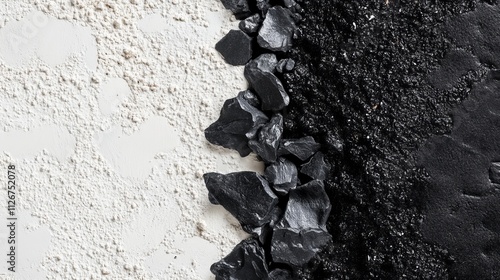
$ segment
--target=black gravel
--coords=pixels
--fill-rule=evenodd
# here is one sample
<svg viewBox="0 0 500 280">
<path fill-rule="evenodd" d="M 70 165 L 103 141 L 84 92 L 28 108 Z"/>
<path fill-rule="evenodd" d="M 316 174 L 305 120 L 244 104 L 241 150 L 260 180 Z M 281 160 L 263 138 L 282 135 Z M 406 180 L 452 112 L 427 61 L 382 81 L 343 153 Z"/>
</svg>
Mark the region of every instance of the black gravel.
<svg viewBox="0 0 500 280">
<path fill-rule="evenodd" d="M 333 167 L 325 183 L 333 208 L 326 226 L 333 238 L 327 247 L 294 276 L 300 279 L 472 279 L 499 279 L 490 271 L 499 265 L 498 253 L 477 267 L 480 273 L 474 273 L 474 262 L 465 262 L 469 250 L 477 245 L 499 247 L 500 241 L 490 238 L 490 243 L 486 242 L 487 234 L 480 235 L 482 243 L 477 243 L 467 230 L 451 230 L 452 226 L 462 225 L 461 221 L 474 219 L 473 215 L 463 214 L 455 224 L 449 223 L 449 238 L 462 237 L 454 241 L 432 237 L 441 229 L 437 223 L 433 228 L 426 222 L 427 230 L 422 233 L 422 221 L 437 221 L 431 215 L 439 215 L 437 206 L 427 203 L 428 196 L 436 193 L 437 180 L 433 179 L 433 170 L 445 169 L 453 177 L 453 170 L 443 164 L 432 164 L 440 160 L 460 160 L 463 167 L 471 156 L 432 158 L 417 165 L 417 150 L 434 135 L 450 134 L 456 122 L 452 117 L 452 109 L 466 99 L 478 82 L 489 79 L 491 70 L 499 58 L 500 44 L 493 44 L 500 38 L 495 13 L 488 4 L 479 4 L 472 0 L 448 1 L 416 1 L 412 0 L 364 1 L 327 0 L 321 1 L 297 1 L 304 10 L 301 14 L 304 19 L 299 26 L 300 37 L 294 41 L 288 56 L 295 61 L 295 68 L 281 77 L 291 101 L 284 114 L 284 138 L 298 138 L 312 135 L 322 146 L 322 152 Z M 484 176 L 488 177 L 489 167 L 495 175 L 495 166 L 488 157 L 481 162 L 485 167 Z M 500 229 L 497 223 L 487 223 L 496 235 Z M 488 18 L 483 20 L 481 14 L 466 13 L 482 9 Z M 487 125 L 479 125 L 476 134 L 488 129 Z M 452 200 L 442 193 L 440 199 L 449 204 Z M 468 243 L 457 250 L 456 245 L 464 240 Z M 447 190 L 453 190 L 453 180 L 449 180 Z M 478 86 L 491 89 L 493 85 L 483 83 Z M 493 199 L 484 204 L 491 209 Z M 498 214 L 497 208 L 500 202 L 490 212 Z M 457 172 L 471 171 L 462 167 Z M 477 25 L 467 27 L 473 20 Z M 462 268 L 464 263 L 468 264 L 469 269 Z M 493 142 L 490 136 L 482 138 Z M 423 167 L 430 168 L 429 175 Z M 482 27 L 481 33 L 473 32 Z"/>
</svg>

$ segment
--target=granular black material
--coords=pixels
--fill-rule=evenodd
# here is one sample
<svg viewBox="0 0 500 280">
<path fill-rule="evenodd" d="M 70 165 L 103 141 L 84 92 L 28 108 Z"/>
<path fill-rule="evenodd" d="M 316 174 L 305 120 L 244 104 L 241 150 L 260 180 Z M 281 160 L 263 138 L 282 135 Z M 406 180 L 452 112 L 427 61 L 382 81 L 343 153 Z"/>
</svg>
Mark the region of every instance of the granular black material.
<svg viewBox="0 0 500 280">
<path fill-rule="evenodd" d="M 474 85 L 486 77 L 490 66 L 478 62 L 474 58 L 455 60 L 446 58 L 460 56 L 462 52 L 473 52 L 474 48 L 461 48 L 446 30 L 445 23 L 477 8 L 476 0 L 447 1 L 383 0 L 376 1 L 317 0 L 313 1 L 298 1 L 304 10 L 303 21 L 299 26 L 300 33 L 288 55 L 297 63 L 294 70 L 283 75 L 283 82 L 290 96 L 290 103 L 284 114 L 284 138 L 298 138 L 311 135 L 320 143 L 326 158 L 334 166 L 325 184 L 333 207 L 327 226 L 334 240 L 304 268 L 298 272 L 298 279 L 470 279 L 452 271 L 455 256 L 443 248 L 425 241 L 420 229 L 423 216 L 424 193 L 430 188 L 426 172 L 416 164 L 416 151 L 432 136 L 450 133 L 453 125 L 451 110 L 467 98 Z"/>
</svg>

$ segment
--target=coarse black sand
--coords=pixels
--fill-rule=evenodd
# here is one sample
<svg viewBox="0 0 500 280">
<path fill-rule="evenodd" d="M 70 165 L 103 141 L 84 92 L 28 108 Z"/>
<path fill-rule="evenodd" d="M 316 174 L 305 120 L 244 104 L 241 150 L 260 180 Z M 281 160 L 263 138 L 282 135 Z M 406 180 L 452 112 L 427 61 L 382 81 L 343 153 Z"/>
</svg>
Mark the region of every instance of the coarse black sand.
<svg viewBox="0 0 500 280">
<path fill-rule="evenodd" d="M 500 279 L 500 195 L 489 177 L 491 164 L 500 159 L 500 83 L 494 70 L 500 67 L 500 10 L 495 4 L 474 1 L 376 0 L 317 0 L 313 1 L 298 1 L 304 9 L 300 35 L 289 54 L 296 62 L 296 68 L 282 77 L 291 99 L 285 113 L 285 137 L 290 138 L 310 135 L 323 145 L 323 151 L 334 168 L 326 182 L 326 189 L 333 207 L 327 226 L 334 240 L 304 268 L 299 271 L 299 279 Z"/>
</svg>

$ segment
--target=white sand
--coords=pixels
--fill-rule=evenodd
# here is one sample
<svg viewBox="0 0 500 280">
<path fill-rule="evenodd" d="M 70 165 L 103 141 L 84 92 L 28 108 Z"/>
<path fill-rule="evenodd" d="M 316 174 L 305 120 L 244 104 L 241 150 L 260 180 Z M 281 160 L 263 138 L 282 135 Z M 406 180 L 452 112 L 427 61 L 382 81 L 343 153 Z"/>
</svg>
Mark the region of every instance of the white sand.
<svg viewBox="0 0 500 280">
<path fill-rule="evenodd" d="M 203 130 L 216 119 L 224 101 L 246 88 L 241 67 L 228 67 L 212 47 L 226 32 L 238 24 L 217 0 L 182 0 L 162 1 L 138 0 L 106 1 L 74 0 L 60 1 L 38 0 L 3 1 L 0 5 L 0 206 L 0 223 L 7 223 L 6 191 L 8 164 L 15 164 L 17 173 L 17 253 L 16 273 L 7 275 L 7 226 L 0 227 L 0 279 L 213 279 L 208 267 L 229 252 L 245 235 L 235 220 L 220 207 L 209 205 L 201 174 L 212 171 L 229 172 L 241 170 L 261 170 L 262 166 L 253 158 L 240 159 L 236 153 L 210 146 L 204 139 Z"/>
</svg>

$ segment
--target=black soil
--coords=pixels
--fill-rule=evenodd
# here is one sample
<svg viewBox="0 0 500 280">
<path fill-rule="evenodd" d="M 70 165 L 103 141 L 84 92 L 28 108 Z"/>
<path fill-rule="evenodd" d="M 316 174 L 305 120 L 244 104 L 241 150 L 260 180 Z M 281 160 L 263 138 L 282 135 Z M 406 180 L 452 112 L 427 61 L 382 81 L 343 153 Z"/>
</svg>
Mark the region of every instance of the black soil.
<svg viewBox="0 0 500 280">
<path fill-rule="evenodd" d="M 460 251 L 453 250 L 457 244 L 445 242 L 446 236 L 433 237 L 438 230 L 440 218 L 432 219 L 425 215 L 435 215 L 439 206 L 429 204 L 429 197 L 437 193 L 438 181 L 431 171 L 445 169 L 453 178 L 452 167 L 434 164 L 433 154 L 426 151 L 417 165 L 417 150 L 435 135 L 450 135 L 455 124 L 452 109 L 474 93 L 473 88 L 478 84 L 491 90 L 493 86 L 486 82 L 498 56 L 481 57 L 482 47 L 474 48 L 475 40 L 467 43 L 460 39 L 469 34 L 459 34 L 460 28 L 450 28 L 450 22 L 465 24 L 474 19 L 469 12 L 491 6 L 471 0 L 452 1 L 378 0 L 317 0 L 301 2 L 305 20 L 300 26 L 302 33 L 294 43 L 291 56 L 297 63 L 295 70 L 282 77 L 290 94 L 291 102 L 285 115 L 285 138 L 312 136 L 323 145 L 323 151 L 334 168 L 326 182 L 326 188 L 333 206 L 327 229 L 333 234 L 333 242 L 303 269 L 299 271 L 299 279 L 468 279 L 475 274 L 468 274 L 457 268 L 469 248 L 475 248 L 474 240 Z M 486 166 L 486 175 L 491 158 L 482 159 L 481 164 Z M 442 191 L 440 198 L 446 203 L 451 204 Z M 454 234 L 453 225 L 450 221 L 448 230 Z M 453 183 L 447 182 L 448 191 L 453 189 Z M 487 271 L 483 279 L 488 279 L 492 274 Z M 459 160 L 468 160 L 466 152 Z M 441 153 L 442 160 L 458 160 L 447 158 Z M 493 224 L 489 226 L 500 230 L 500 226 Z M 468 172 L 467 167 L 455 172 Z M 479 103 L 487 103 L 488 99 L 480 99 Z M 449 148 L 451 154 L 459 148 Z M 438 222 L 433 227 L 427 221 Z M 428 229 L 423 231 L 422 220 Z M 479 195 L 473 192 L 465 195 Z"/>
</svg>

